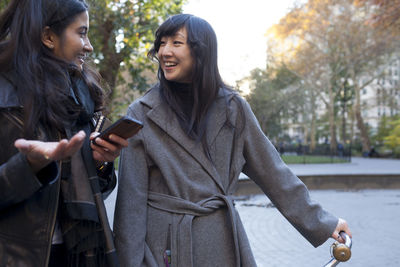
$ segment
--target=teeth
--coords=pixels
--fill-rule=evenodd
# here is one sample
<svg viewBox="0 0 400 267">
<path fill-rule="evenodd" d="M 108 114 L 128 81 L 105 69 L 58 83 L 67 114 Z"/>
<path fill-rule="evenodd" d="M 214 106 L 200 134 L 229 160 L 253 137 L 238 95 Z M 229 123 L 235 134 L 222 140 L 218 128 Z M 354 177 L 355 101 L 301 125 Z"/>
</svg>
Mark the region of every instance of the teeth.
<svg viewBox="0 0 400 267">
<path fill-rule="evenodd" d="M 170 62 L 165 62 L 165 65 L 168 67 L 177 65 L 175 64 L 177 63 Z"/>
</svg>

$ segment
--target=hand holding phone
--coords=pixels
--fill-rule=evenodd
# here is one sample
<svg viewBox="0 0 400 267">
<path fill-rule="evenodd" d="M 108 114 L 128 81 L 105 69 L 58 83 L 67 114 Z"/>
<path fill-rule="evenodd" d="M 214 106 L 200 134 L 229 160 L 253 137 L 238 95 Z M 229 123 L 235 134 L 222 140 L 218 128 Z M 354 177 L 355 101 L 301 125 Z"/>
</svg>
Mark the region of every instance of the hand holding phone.
<svg viewBox="0 0 400 267">
<path fill-rule="evenodd" d="M 99 135 L 94 138 L 92 142 L 96 145 L 96 139 L 99 138 L 106 140 L 108 142 L 113 143 L 109 138 L 110 134 L 114 134 L 121 137 L 125 139 L 127 139 L 131 137 L 137 133 L 143 126 L 142 122 L 139 121 L 132 118 L 128 116 L 124 116 L 103 131 L 101 131 Z"/>
</svg>

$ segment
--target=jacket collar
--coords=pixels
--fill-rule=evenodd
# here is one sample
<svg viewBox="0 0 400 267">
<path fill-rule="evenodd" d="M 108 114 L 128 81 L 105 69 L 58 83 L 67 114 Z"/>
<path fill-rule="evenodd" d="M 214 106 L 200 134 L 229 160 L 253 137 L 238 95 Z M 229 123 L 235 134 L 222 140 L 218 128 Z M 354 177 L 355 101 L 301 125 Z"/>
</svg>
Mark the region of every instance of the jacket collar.
<svg viewBox="0 0 400 267">
<path fill-rule="evenodd" d="M 158 85 L 157 85 L 151 89 L 141 98 L 140 103 L 149 107 L 150 109 L 147 113 L 148 118 L 156 124 L 167 134 L 176 141 L 176 143 L 183 147 L 195 160 L 199 162 L 225 194 L 225 190 L 221 182 L 222 181 L 215 167 L 212 163 L 206 156 L 203 150 L 201 143 L 194 144 L 193 140 L 189 138 L 185 132 L 182 129 L 176 116 L 168 116 L 174 113 L 165 103 L 161 101 L 160 94 L 160 90 Z M 212 144 L 226 121 L 226 109 L 224 103 L 233 97 L 234 93 L 224 89 L 220 89 L 217 98 L 217 99 L 210 109 L 211 115 L 209 119 L 210 123 L 207 132 L 207 141 L 210 146 Z M 228 99 L 225 99 L 225 94 Z"/>
<path fill-rule="evenodd" d="M 12 84 L 11 80 L 8 75 L 4 74 L 5 73 L 0 73 L 0 108 L 20 107 L 21 106 L 15 89 L 13 84 Z"/>
</svg>

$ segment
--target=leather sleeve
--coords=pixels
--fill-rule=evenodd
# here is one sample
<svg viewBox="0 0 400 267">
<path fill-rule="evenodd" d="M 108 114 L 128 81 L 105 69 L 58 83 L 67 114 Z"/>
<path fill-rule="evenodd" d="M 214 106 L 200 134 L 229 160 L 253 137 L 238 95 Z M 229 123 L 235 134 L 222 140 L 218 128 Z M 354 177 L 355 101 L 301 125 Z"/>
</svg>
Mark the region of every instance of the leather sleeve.
<svg viewBox="0 0 400 267">
<path fill-rule="evenodd" d="M 42 187 L 42 184 L 37 177 L 33 172 L 25 156 L 21 153 L 17 153 L 8 160 L 7 162 L 0 165 L 0 209 L 6 208 L 9 206 L 22 201 L 28 198 L 34 194 L 38 190 Z"/>
</svg>

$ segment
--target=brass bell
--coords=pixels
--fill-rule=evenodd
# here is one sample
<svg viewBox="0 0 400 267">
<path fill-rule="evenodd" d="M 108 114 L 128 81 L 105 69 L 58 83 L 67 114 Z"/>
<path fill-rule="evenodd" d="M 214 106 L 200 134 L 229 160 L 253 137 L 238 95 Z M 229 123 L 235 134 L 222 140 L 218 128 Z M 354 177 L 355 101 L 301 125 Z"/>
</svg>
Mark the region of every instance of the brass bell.
<svg viewBox="0 0 400 267">
<path fill-rule="evenodd" d="M 340 243 L 336 241 L 332 245 L 332 254 L 334 258 L 341 262 L 344 262 L 350 259 L 351 255 L 351 250 L 347 245 Z"/>
<path fill-rule="evenodd" d="M 340 262 L 344 262 L 349 260 L 351 256 L 351 252 L 352 242 L 351 238 L 344 232 L 343 231 L 339 233 L 339 234 L 344 241 L 345 241 L 344 244 L 337 241 L 336 241 L 331 245 L 330 250 L 332 258 L 331 259 L 324 267 L 333 267 L 337 266 Z"/>
</svg>

